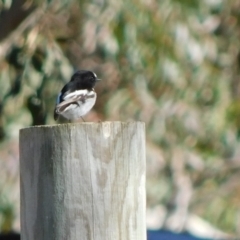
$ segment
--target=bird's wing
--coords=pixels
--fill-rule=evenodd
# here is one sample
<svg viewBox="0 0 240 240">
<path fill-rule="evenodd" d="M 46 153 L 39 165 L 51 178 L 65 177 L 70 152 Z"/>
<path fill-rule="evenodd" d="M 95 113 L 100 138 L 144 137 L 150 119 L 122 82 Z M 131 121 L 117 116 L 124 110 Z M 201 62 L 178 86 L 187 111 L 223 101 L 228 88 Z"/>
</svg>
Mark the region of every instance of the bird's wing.
<svg viewBox="0 0 240 240">
<path fill-rule="evenodd" d="M 62 101 L 60 104 L 56 105 L 55 112 L 58 113 L 63 112 L 68 106 L 72 104 L 76 104 L 77 106 L 78 102 L 78 101 L 82 101 L 82 97 L 83 99 L 84 95 L 79 95 L 74 97 L 73 97 L 69 99 Z"/>
<path fill-rule="evenodd" d="M 95 96 L 95 92 L 94 91 L 82 90 L 78 90 L 76 91 L 68 94 L 64 97 L 64 101 L 63 101 L 57 105 L 56 105 L 54 113 L 58 114 L 62 112 L 69 106 L 72 104 L 80 105 L 78 104 L 83 103 L 87 100 L 87 99 L 96 97 Z"/>
<path fill-rule="evenodd" d="M 63 95 L 63 99 L 64 101 L 66 100 L 80 96 L 88 95 L 90 92 L 90 91 L 86 89 L 84 90 L 76 90 L 72 92 L 68 91 Z"/>
</svg>

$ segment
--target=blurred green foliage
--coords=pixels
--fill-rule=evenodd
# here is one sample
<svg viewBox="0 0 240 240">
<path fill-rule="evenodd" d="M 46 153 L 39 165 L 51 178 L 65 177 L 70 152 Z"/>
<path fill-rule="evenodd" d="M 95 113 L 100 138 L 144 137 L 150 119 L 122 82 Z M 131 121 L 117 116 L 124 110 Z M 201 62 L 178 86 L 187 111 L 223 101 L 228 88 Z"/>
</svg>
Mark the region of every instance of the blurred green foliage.
<svg viewBox="0 0 240 240">
<path fill-rule="evenodd" d="M 5 195 L 1 193 L 0 200 L 0 232 L 7 232 L 12 231 L 13 224 L 15 216 L 15 212 L 14 214 L 15 209 L 14 205 Z"/>
<path fill-rule="evenodd" d="M 89 117 L 90 120 L 140 120 L 146 122 L 147 138 L 147 198 L 149 207 L 161 204 L 165 206 L 170 216 L 182 209 L 185 214 L 194 213 L 204 218 L 222 230 L 237 234 L 240 202 L 239 172 L 240 162 L 239 154 L 240 114 L 239 82 L 240 72 L 239 36 L 240 24 L 240 4 L 238 0 L 206 0 L 202 1 L 178 0 L 147 1 L 133 0 L 114 1 L 110 0 L 76 1 L 22 1 L 22 7 L 26 15 L 20 24 L 9 31 L 0 43 L 0 138 L 2 142 L 14 136 L 20 127 L 42 124 L 53 124 L 53 111 L 57 93 L 76 69 L 92 69 L 103 81 L 97 87 L 98 99 L 95 107 Z M 0 0 L 0 8 L 6 16 L 8 9 L 14 8 L 14 1 Z M 4 14 L 0 15 L 0 29 L 4 24 L 1 20 Z"/>
</svg>

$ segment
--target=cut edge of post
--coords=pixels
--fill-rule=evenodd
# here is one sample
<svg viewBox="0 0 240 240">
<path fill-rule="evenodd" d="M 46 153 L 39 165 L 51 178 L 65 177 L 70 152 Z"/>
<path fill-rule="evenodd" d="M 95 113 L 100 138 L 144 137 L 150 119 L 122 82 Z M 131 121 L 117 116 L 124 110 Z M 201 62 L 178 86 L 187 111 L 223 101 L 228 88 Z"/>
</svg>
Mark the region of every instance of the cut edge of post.
<svg viewBox="0 0 240 240">
<path fill-rule="evenodd" d="M 86 125 L 94 124 L 96 125 L 113 124 L 113 123 L 130 124 L 144 124 L 145 126 L 145 122 L 143 121 L 104 121 L 102 122 L 84 122 L 68 123 L 45 125 L 37 125 L 21 128 L 19 131 L 30 129 L 37 128 L 53 128 L 62 126 L 65 127 L 69 126 Z"/>
</svg>

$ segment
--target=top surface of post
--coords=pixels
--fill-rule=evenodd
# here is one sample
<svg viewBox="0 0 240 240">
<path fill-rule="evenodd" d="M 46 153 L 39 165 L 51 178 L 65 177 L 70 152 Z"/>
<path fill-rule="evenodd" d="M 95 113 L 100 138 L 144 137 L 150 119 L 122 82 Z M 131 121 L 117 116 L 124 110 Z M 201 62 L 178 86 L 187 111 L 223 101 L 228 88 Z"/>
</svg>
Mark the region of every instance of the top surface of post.
<svg viewBox="0 0 240 240">
<path fill-rule="evenodd" d="M 85 122 L 67 123 L 58 124 L 48 125 L 41 125 L 31 126 L 20 129 L 20 133 L 23 130 L 27 129 L 42 128 L 55 128 L 62 127 L 81 126 L 91 125 L 95 126 L 102 125 L 115 125 L 115 124 L 124 126 L 137 125 L 141 126 L 145 126 L 145 122 L 139 121 L 129 121 L 125 122 L 121 121 L 105 121 L 103 122 Z"/>
</svg>

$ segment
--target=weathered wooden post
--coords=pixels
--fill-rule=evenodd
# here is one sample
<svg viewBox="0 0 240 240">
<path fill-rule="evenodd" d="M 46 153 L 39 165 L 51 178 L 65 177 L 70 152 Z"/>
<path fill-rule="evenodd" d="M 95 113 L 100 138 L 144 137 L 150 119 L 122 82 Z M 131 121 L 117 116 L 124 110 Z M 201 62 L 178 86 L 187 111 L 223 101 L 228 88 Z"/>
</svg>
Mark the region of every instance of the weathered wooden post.
<svg viewBox="0 0 240 240">
<path fill-rule="evenodd" d="M 21 240 L 146 240 L 145 211 L 145 125 L 141 122 L 105 122 L 99 123 L 62 124 L 60 125 L 32 127 L 20 130 L 20 161 L 21 191 Z"/>
</svg>

